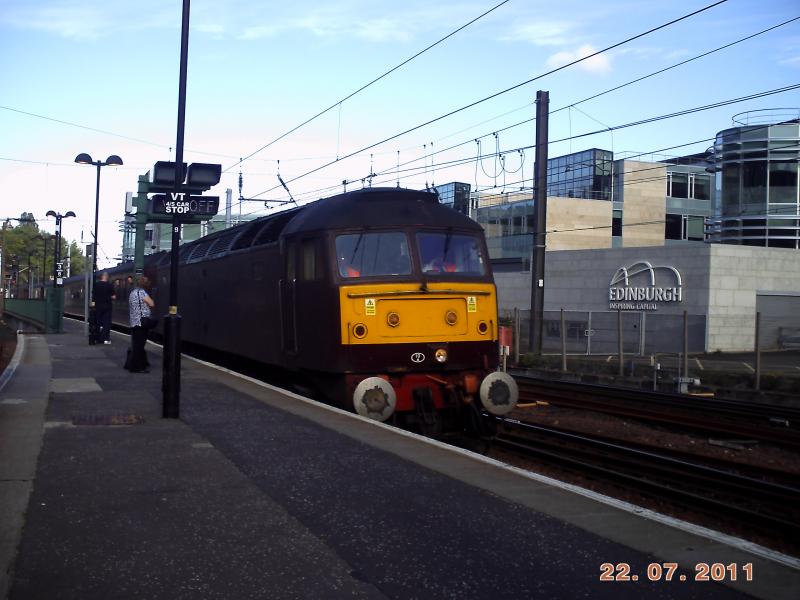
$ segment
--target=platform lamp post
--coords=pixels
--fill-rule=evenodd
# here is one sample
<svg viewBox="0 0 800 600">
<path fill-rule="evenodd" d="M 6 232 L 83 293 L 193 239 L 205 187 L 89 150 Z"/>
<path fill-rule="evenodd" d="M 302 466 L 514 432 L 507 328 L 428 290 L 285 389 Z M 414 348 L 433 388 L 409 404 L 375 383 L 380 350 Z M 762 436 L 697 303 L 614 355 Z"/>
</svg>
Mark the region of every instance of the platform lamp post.
<svg viewBox="0 0 800 600">
<path fill-rule="evenodd" d="M 60 287 L 58 284 L 58 262 L 60 261 L 61 243 L 61 226 L 63 218 L 76 217 L 76 215 L 73 211 L 69 211 L 63 215 L 51 210 L 46 213 L 46 216 L 50 216 L 56 219 L 56 234 L 53 236 L 55 241 L 53 255 L 53 287 Z"/>
<path fill-rule="evenodd" d="M 123 161 L 118 155 L 110 155 L 105 162 L 99 161 L 93 161 L 90 155 L 86 153 L 81 153 L 75 158 L 75 162 L 81 164 L 91 164 L 97 166 L 95 216 L 93 246 L 92 269 L 88 294 L 90 300 L 89 329 L 89 345 L 95 344 L 96 340 L 95 304 L 92 298 L 94 284 L 97 267 L 98 226 L 99 214 L 99 203 L 100 171 L 102 166 L 123 166 Z"/>
<path fill-rule="evenodd" d="M 33 239 L 39 239 L 43 241 L 44 246 L 44 250 L 42 262 L 41 273 L 41 279 L 43 283 L 47 275 L 46 263 L 47 259 L 48 247 L 48 243 L 52 236 L 48 234 L 39 234 Z M 46 286 L 42 283 L 43 291 Z"/>
</svg>

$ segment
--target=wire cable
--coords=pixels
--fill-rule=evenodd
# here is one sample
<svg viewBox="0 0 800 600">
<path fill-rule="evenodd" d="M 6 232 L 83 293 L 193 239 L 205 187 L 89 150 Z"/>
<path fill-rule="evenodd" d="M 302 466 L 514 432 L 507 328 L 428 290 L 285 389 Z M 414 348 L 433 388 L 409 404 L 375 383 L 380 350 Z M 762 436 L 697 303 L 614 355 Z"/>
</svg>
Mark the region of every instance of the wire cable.
<svg viewBox="0 0 800 600">
<path fill-rule="evenodd" d="M 440 44 L 461 31 L 505 4 L 511 0 L 503 0 L 503 1 L 461 26 L 444 37 L 435 42 L 359 88 L 303 122 L 287 131 L 243 158 L 242 161 L 245 161 L 323 115 L 359 93 L 402 67 L 436 46 Z M 235 164 L 224 169 L 223 173 L 236 165 Z M 339 159 L 337 150 L 337 161 Z"/>
<path fill-rule="evenodd" d="M 549 116 L 591 100 L 621 89 L 644 80 L 712 54 L 781 27 L 798 20 L 800 16 L 798 16 L 711 50 L 650 73 L 627 82 L 550 111 Z M 492 132 L 488 132 L 482 135 L 478 139 L 509 130 L 535 121 L 535 118 L 529 118 Z M 457 134 L 527 107 L 522 107 L 509 111 L 498 116 L 444 137 L 440 141 Z M 440 150 L 437 154 L 451 150 L 470 143 L 474 140 L 470 139 Z M 400 166 L 412 163 L 419 159 L 413 159 Z"/>
<path fill-rule="evenodd" d="M 353 156 L 446 118 L 521 87 L 542 78 L 587 60 L 618 47 L 684 20 L 727 2 L 729 0 L 719 0 L 714 3 L 628 38 L 589 55 L 578 59 L 517 84 L 435 118 L 352 152 L 335 161 L 331 161 L 290 179 L 287 183 L 295 181 L 328 167 L 335 163 Z M 277 189 L 277 185 L 253 195 L 253 198 Z"/>
</svg>

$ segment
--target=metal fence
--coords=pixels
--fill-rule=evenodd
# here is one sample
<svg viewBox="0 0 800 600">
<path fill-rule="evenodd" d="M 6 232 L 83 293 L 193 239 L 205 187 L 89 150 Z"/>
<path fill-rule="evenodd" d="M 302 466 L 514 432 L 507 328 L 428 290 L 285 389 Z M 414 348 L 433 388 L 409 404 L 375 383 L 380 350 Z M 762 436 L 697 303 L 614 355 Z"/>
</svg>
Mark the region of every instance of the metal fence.
<svg viewBox="0 0 800 600">
<path fill-rule="evenodd" d="M 800 349 L 800 295 L 774 295 L 760 295 L 757 300 L 757 309 L 760 315 L 759 324 L 759 348 L 766 350 Z"/>
<path fill-rule="evenodd" d="M 601 355 L 618 354 L 619 320 L 621 316 L 623 351 L 625 355 L 650 355 L 660 353 L 678 353 L 683 351 L 683 316 L 629 311 L 618 313 L 614 311 L 563 311 L 566 354 Z M 561 311 L 544 311 L 542 346 L 543 353 L 561 353 Z M 516 310 L 500 314 L 501 320 L 511 323 L 521 352 L 527 351 L 529 344 L 530 310 Z M 688 319 L 688 352 L 704 352 L 706 336 L 706 314 L 689 314 Z"/>
</svg>

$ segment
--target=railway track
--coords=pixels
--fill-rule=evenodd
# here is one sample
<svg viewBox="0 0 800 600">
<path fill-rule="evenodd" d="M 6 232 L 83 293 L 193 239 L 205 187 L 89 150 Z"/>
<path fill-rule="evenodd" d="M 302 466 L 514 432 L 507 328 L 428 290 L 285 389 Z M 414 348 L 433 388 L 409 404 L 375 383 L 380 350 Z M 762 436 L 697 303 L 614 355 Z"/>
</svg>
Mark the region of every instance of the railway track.
<svg viewBox="0 0 800 600">
<path fill-rule="evenodd" d="M 800 478 L 786 473 L 749 468 L 747 473 L 741 473 L 741 465 L 726 464 L 722 461 L 703 463 L 650 448 L 645 448 L 510 419 L 495 418 L 500 426 L 494 447 L 586 476 L 600 479 L 661 500 L 667 500 L 685 509 L 701 512 L 778 539 L 800 539 Z"/>
<path fill-rule="evenodd" d="M 709 433 L 716 435 L 733 436 L 739 439 L 763 441 L 794 450 L 800 450 L 800 408 L 731 400 L 698 397 L 588 384 L 551 381 L 515 375 L 520 391 L 520 403 L 546 402 L 551 405 L 576 409 L 588 410 Z"/>
</svg>

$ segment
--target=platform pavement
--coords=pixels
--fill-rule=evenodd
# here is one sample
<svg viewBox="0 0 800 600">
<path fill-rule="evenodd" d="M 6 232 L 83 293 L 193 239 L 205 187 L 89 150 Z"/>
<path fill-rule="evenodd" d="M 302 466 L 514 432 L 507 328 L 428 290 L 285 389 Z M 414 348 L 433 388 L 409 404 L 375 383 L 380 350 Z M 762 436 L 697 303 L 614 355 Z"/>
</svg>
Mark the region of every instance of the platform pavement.
<svg viewBox="0 0 800 600">
<path fill-rule="evenodd" d="M 494 463 L 303 400 L 298 397 L 184 359 L 181 420 L 161 420 L 159 356 L 149 347 L 153 368 L 150 374 L 130 374 L 121 368 L 128 338 L 115 334 L 111 346 L 88 346 L 78 326 L 69 324 L 67 334 L 26 336 L 24 354 L 12 380 L 0 394 L 0 501 L 2 505 L 0 560 L 4 577 L 20 544 L 8 579 L 11 599 L 92 598 L 568 598 L 586 597 L 737 598 L 745 593 L 772 599 L 796 597 L 800 576 L 797 568 L 621 510 Z M 737 582 L 736 589 L 692 581 L 695 562 L 754 563 L 755 582 Z M 646 564 L 656 561 L 680 561 L 690 581 L 654 584 L 645 580 Z M 600 564 L 626 562 L 643 578 L 637 582 L 600 583 Z"/>
</svg>

